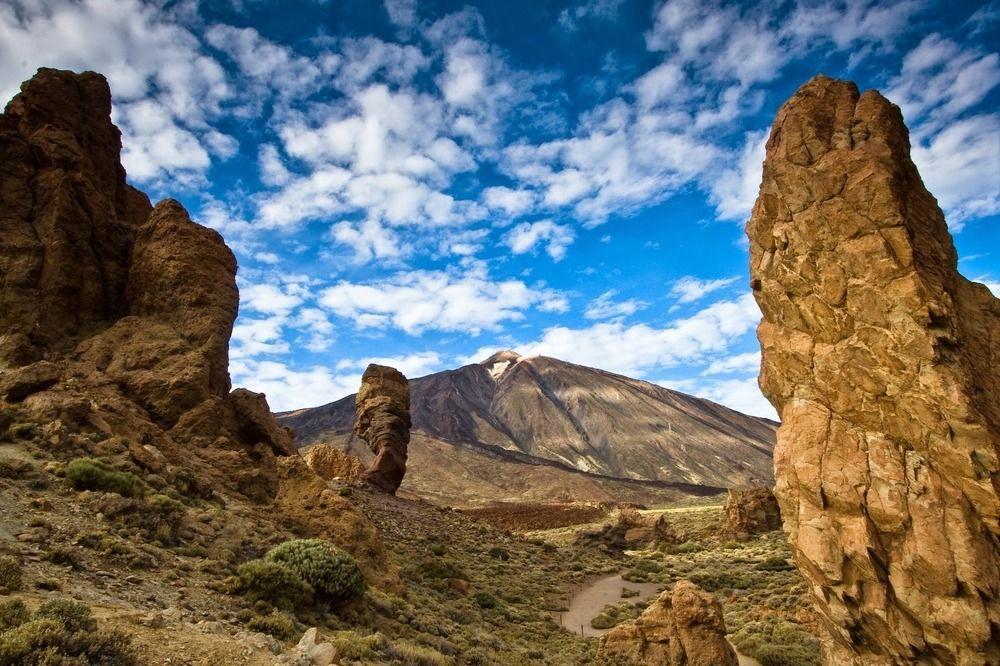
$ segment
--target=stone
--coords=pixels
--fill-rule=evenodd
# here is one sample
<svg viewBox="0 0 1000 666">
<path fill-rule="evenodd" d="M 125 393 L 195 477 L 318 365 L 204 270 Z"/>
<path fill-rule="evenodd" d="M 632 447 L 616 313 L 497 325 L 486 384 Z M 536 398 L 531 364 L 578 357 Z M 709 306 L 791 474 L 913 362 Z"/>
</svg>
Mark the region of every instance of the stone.
<svg viewBox="0 0 1000 666">
<path fill-rule="evenodd" d="M 401 484 L 406 471 L 407 449 L 410 437 L 410 395 L 408 380 L 396 369 L 371 363 L 363 374 L 361 387 L 356 398 L 355 433 L 367 443 L 375 458 L 368 470 L 364 474 L 364 479 L 372 485 L 386 492 L 394 494 Z"/>
<path fill-rule="evenodd" d="M 306 657 L 312 666 L 329 666 L 336 663 L 339 657 L 336 648 L 329 642 L 320 642 L 318 639 L 318 629 L 314 627 L 306 631 L 296 646 L 295 650 Z"/>
<path fill-rule="evenodd" d="M 0 374 L 0 395 L 8 402 L 21 402 L 30 395 L 46 389 L 54 385 L 60 380 L 61 368 L 57 365 L 48 361 L 39 361 L 26 366 L 10 369 Z"/>
<path fill-rule="evenodd" d="M 780 529 L 782 526 L 779 506 L 773 493 L 767 486 L 750 486 L 750 487 L 729 489 L 723 510 L 722 529 L 742 540 L 746 540 L 754 535 Z"/>
<path fill-rule="evenodd" d="M 814 603 L 825 627 L 824 652 L 827 664 L 878 665 L 910 663 L 971 665 L 1000 663 L 1000 301 L 985 287 L 959 275 L 955 248 L 940 208 L 924 186 L 911 159 L 908 132 L 899 109 L 874 90 L 861 94 L 852 83 L 816 76 L 781 107 L 768 139 L 760 192 L 747 227 L 751 257 L 751 285 L 764 317 L 757 331 L 762 350 L 761 388 L 782 417 L 775 453 L 776 494 L 795 563 L 814 592 Z"/>
<path fill-rule="evenodd" d="M 350 481 L 360 480 L 365 470 L 363 465 L 359 459 L 345 452 L 326 444 L 317 444 L 304 451 L 302 455 L 309 467 L 325 480 L 338 478 Z"/>
<path fill-rule="evenodd" d="M 597 656 L 599 663 L 627 666 L 653 664 L 676 666 L 736 666 L 738 662 L 735 652 L 725 638 L 726 631 L 720 603 L 714 597 L 689 581 L 679 580 L 672 590 L 665 590 L 636 620 L 616 626 L 601 638 Z"/>
</svg>

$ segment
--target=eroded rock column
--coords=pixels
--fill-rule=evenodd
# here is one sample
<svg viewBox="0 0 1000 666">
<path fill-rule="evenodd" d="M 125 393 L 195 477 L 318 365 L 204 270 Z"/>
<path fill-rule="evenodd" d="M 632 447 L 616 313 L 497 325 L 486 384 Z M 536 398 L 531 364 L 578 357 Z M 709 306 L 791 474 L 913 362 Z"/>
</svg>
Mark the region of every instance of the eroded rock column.
<svg viewBox="0 0 1000 666">
<path fill-rule="evenodd" d="M 363 374 L 361 387 L 356 398 L 355 432 L 364 440 L 375 455 L 374 462 L 364 474 L 365 481 L 393 495 L 402 482 L 406 470 L 407 448 L 410 438 L 409 431 L 411 426 L 409 385 L 407 379 L 396 369 L 371 363 Z"/>
<path fill-rule="evenodd" d="M 760 193 L 746 230 L 750 239 L 752 287 L 765 317 L 758 330 L 763 355 L 761 387 L 782 416 L 775 455 L 776 493 L 798 567 L 812 585 L 817 606 L 831 634 L 825 645 L 827 664 L 1000 664 L 1000 464 L 1000 302 L 982 285 L 970 282 L 957 273 L 957 256 L 942 213 L 911 162 L 908 134 L 899 109 L 873 90 L 861 94 L 853 84 L 818 76 L 802 87 L 780 110 L 768 141 Z"/>
</svg>

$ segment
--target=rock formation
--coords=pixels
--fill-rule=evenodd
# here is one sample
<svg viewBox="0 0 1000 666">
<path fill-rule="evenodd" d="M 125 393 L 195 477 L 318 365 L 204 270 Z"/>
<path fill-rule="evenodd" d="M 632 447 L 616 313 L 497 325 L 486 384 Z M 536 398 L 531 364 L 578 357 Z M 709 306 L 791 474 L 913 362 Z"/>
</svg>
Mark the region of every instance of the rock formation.
<svg viewBox="0 0 1000 666">
<path fill-rule="evenodd" d="M 831 634 L 824 649 L 830 664 L 1000 664 L 1000 302 L 982 285 L 969 282 L 958 273 L 956 253 L 941 211 L 921 180 L 910 157 L 909 136 L 899 109 L 873 90 L 861 94 L 853 84 L 818 76 L 802 87 L 780 110 L 768 140 L 760 193 L 746 230 L 750 239 L 752 287 L 764 316 L 758 332 L 763 354 L 761 387 L 782 416 L 775 456 L 776 495 L 797 565 L 813 587 L 816 604 Z"/>
<path fill-rule="evenodd" d="M 729 490 L 723 510 L 722 529 L 745 541 L 753 535 L 779 529 L 782 525 L 778 503 L 771 490 L 765 486 L 752 486 L 745 488 L 734 488 Z"/>
<path fill-rule="evenodd" d="M 54 445 L 72 444 L 79 430 L 99 430 L 104 436 L 128 441 L 136 464 L 163 470 L 164 463 L 193 468 L 210 488 L 226 485 L 256 500 L 273 497 L 277 489 L 275 456 L 295 454 L 292 432 L 276 423 L 263 396 L 245 390 L 229 391 L 228 344 L 238 306 L 235 258 L 218 233 L 191 221 L 180 203 L 167 199 L 152 208 L 146 196 L 126 183 L 120 160 L 121 135 L 110 119 L 111 97 L 106 80 L 98 74 L 43 69 L 25 84 L 0 117 L 0 352 L 0 397 L 46 424 L 46 435 Z"/>
<path fill-rule="evenodd" d="M 318 444 L 311 447 L 301 455 L 312 470 L 322 478 L 327 480 L 338 478 L 348 481 L 362 480 L 365 469 L 361 461 L 347 453 L 326 444 Z"/>
<path fill-rule="evenodd" d="M 687 580 L 679 580 L 672 590 L 665 590 L 635 621 L 617 626 L 601 638 L 598 654 L 598 662 L 620 666 L 658 664 L 674 666 L 734 666 L 738 663 L 736 654 L 725 638 L 726 631 L 720 603 L 712 596 Z"/>
<path fill-rule="evenodd" d="M 400 372 L 391 367 L 370 364 L 363 374 L 361 387 L 356 398 L 356 414 L 354 428 L 357 435 L 367 443 L 375 458 L 364 477 L 367 482 L 389 493 L 395 493 L 401 484 L 406 471 L 407 449 L 410 437 L 410 397 L 408 381 Z"/>
</svg>

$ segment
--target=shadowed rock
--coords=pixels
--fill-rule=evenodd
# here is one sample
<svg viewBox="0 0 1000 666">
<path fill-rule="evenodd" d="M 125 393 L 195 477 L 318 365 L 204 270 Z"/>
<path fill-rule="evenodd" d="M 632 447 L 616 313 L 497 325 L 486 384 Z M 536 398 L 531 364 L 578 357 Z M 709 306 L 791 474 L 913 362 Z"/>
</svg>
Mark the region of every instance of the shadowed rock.
<svg viewBox="0 0 1000 666">
<path fill-rule="evenodd" d="M 635 621 L 616 626 L 601 638 L 598 654 L 599 663 L 620 666 L 659 664 L 666 666 L 736 666 L 738 662 L 736 654 L 725 638 L 726 630 L 720 603 L 711 595 L 689 581 L 679 580 L 672 590 L 665 590 Z"/>
<path fill-rule="evenodd" d="M 746 488 L 734 488 L 729 490 L 723 510 L 722 529 L 745 541 L 753 535 L 780 529 L 782 525 L 779 506 L 771 490 L 765 486 L 753 486 Z"/>
<path fill-rule="evenodd" d="M 146 196 L 127 184 L 120 161 L 121 135 L 111 121 L 111 93 L 101 74 L 41 69 L 6 107 L 0 125 L 0 398 L 20 404 L 45 427 L 54 446 L 61 446 L 82 428 L 130 440 L 138 465 L 160 467 L 166 462 L 195 469 L 209 488 L 224 484 L 257 500 L 273 497 L 277 488 L 274 456 L 295 454 L 291 431 L 275 422 L 263 395 L 240 390 L 229 393 L 228 344 L 238 307 L 235 257 L 217 232 L 192 222 L 178 201 L 164 200 L 152 208 Z"/>
<path fill-rule="evenodd" d="M 375 458 L 370 467 L 364 474 L 365 481 L 393 495 L 402 482 L 406 470 L 407 448 L 410 437 L 410 397 L 408 380 L 396 369 L 370 363 L 363 375 L 361 387 L 356 398 L 356 417 L 354 427 L 356 434 L 367 443 Z"/>
<path fill-rule="evenodd" d="M 1000 306 L 985 286 L 970 282 L 958 274 L 956 253 L 943 216 L 910 159 L 908 134 L 899 109 L 873 90 L 860 94 L 853 84 L 819 76 L 806 84 L 781 108 L 768 139 L 761 190 L 746 230 L 750 239 L 752 287 L 764 316 L 758 332 L 763 354 L 761 387 L 782 416 L 775 456 L 776 493 L 797 566 L 814 588 L 816 604 L 830 633 L 824 647 L 828 664 L 1000 664 Z"/>
</svg>

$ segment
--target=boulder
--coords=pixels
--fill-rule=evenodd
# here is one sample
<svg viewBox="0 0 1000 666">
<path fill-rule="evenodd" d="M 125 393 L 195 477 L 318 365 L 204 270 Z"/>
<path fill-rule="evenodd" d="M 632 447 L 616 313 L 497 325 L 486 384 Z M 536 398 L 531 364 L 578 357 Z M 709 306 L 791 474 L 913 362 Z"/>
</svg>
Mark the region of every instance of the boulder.
<svg viewBox="0 0 1000 666">
<path fill-rule="evenodd" d="M 874 90 L 861 94 L 852 83 L 816 76 L 781 107 L 768 140 L 760 193 L 747 226 L 751 257 L 751 285 L 764 316 L 758 331 L 763 357 L 760 385 L 781 416 L 775 459 L 776 493 L 796 564 L 809 583 L 826 629 L 824 652 L 829 664 L 1000 664 L 1000 301 L 985 287 L 959 275 L 956 252 L 942 212 L 922 182 L 911 157 L 908 133 L 899 109 Z"/>
<path fill-rule="evenodd" d="M 689 581 L 679 580 L 672 590 L 665 590 L 635 621 L 616 626 L 601 638 L 598 651 L 598 662 L 620 666 L 637 666 L 651 664 L 675 666 L 736 666 L 738 662 L 735 652 L 725 638 L 726 631 L 720 603 L 714 597 Z"/>
<path fill-rule="evenodd" d="M 397 369 L 370 363 L 363 374 L 361 387 L 356 397 L 355 433 L 368 444 L 369 449 L 375 454 L 375 459 L 364 475 L 365 481 L 386 492 L 394 494 L 402 482 L 406 470 L 407 450 L 411 428 L 409 383 Z"/>
<path fill-rule="evenodd" d="M 726 502 L 723 508 L 722 529 L 743 541 L 754 535 L 779 529 L 782 525 L 779 506 L 773 493 L 767 486 L 753 486 L 745 488 L 736 488 L 728 490 Z"/>
</svg>

